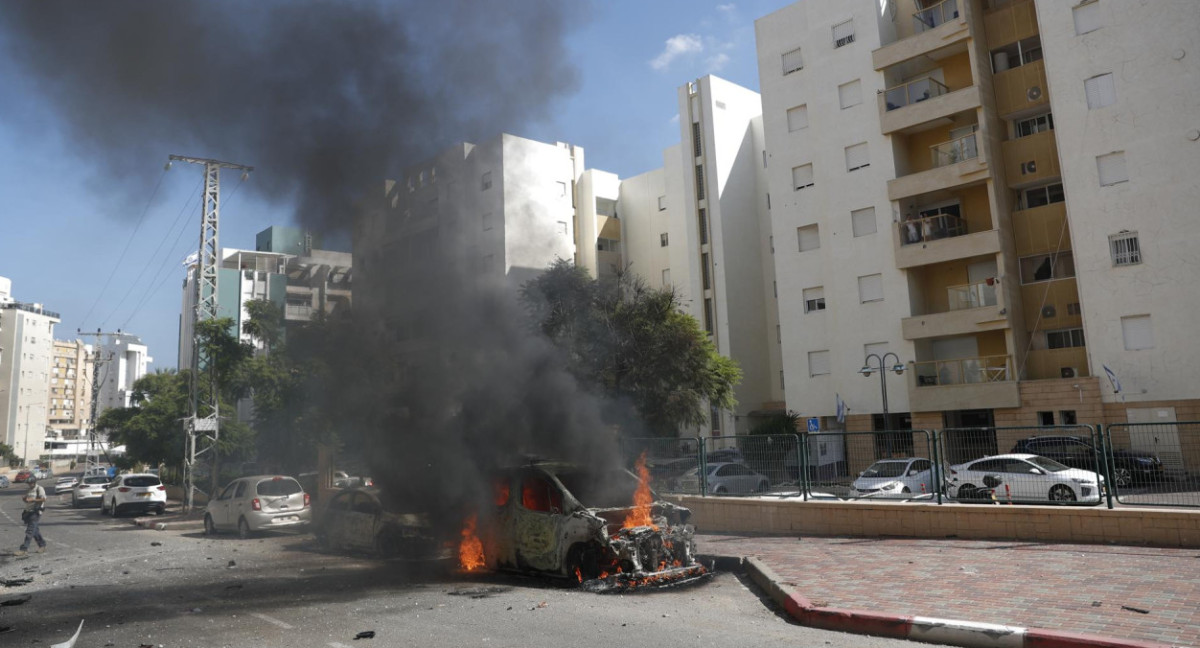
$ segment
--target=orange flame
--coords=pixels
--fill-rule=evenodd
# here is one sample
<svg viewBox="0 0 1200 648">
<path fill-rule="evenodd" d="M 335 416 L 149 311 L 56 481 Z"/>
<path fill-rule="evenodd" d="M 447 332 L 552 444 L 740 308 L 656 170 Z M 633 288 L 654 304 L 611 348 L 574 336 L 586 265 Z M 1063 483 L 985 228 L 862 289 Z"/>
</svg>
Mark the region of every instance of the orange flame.
<svg viewBox="0 0 1200 648">
<path fill-rule="evenodd" d="M 482 543 L 476 534 L 476 516 L 473 514 L 464 520 L 464 526 L 461 533 L 462 537 L 459 547 L 459 558 L 461 568 L 466 571 L 475 571 L 484 567 L 485 562 Z"/>
<path fill-rule="evenodd" d="M 646 464 L 646 455 L 644 451 L 636 463 L 635 468 L 639 478 L 639 485 L 634 496 L 634 508 L 628 515 L 624 521 L 623 528 L 630 528 L 642 526 L 649 526 L 657 531 L 657 526 L 653 523 L 651 515 L 651 507 L 653 500 L 649 485 L 650 481 L 650 474 Z"/>
</svg>

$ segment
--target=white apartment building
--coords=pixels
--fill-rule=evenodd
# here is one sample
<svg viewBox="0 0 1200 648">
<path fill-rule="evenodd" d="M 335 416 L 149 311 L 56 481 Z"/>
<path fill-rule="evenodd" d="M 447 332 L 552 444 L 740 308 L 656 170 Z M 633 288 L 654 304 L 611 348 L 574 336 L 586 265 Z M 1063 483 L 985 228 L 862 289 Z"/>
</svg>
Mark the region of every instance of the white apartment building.
<svg viewBox="0 0 1200 648">
<path fill-rule="evenodd" d="M 1200 37 L 1200 12 L 1187 0 L 1142 4 L 1102 0 L 1071 2 L 1040 0 L 804 0 L 756 21 L 783 350 L 787 406 L 833 429 L 837 394 L 851 407 L 844 429 L 856 430 L 1195 420 L 1200 416 L 1198 348 L 1186 342 L 1185 330 L 1200 314 L 1200 293 L 1188 286 L 1200 232 L 1187 218 L 1200 196 L 1188 175 L 1197 159 L 1196 105 L 1200 105 L 1200 67 L 1191 53 Z M 904 374 L 885 378 L 890 419 L 883 419 L 879 373 L 861 377 L 867 356 L 888 354 L 887 368 L 899 364 Z M 1006 451 L 1023 432 L 997 429 L 983 450 Z M 1154 450 L 1164 457 L 1179 450 L 1177 441 L 1156 439 Z M 1105 377 L 1105 366 L 1118 377 L 1121 391 Z M 1145 440 L 1118 439 L 1137 448 Z"/>
<path fill-rule="evenodd" d="M 23 463 L 35 461 L 41 456 L 48 428 L 50 397 L 49 391 L 51 362 L 54 352 L 54 325 L 60 322 L 59 314 L 46 310 L 41 303 L 23 303 L 12 299 L 12 283 L 8 278 L 0 277 L 0 440 L 10 446 Z"/>
<path fill-rule="evenodd" d="M 148 373 L 148 364 L 154 361 L 148 354 L 148 349 L 137 335 L 119 332 L 100 335 L 97 344 L 99 366 L 99 388 L 96 411 L 98 416 L 108 409 L 130 407 L 134 383 Z"/>
</svg>

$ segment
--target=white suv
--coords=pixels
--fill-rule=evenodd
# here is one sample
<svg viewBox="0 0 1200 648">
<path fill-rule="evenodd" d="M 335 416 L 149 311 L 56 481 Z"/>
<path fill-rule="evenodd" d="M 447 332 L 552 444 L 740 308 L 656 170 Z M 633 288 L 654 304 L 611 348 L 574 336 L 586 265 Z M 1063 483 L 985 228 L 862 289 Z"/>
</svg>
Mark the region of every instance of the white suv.
<svg viewBox="0 0 1200 648">
<path fill-rule="evenodd" d="M 119 475 L 111 482 L 101 498 L 101 513 L 107 513 L 115 517 L 124 512 L 131 510 L 138 510 L 144 512 L 152 511 L 160 515 L 164 512 L 166 505 L 166 488 L 157 475 L 145 473 Z"/>
<path fill-rule="evenodd" d="M 310 498 L 294 477 L 276 475 L 241 477 L 227 485 L 219 495 L 208 503 L 205 512 L 204 522 L 206 534 L 212 535 L 221 530 L 237 530 L 240 537 L 245 538 L 256 531 L 308 524 L 312 517 Z"/>
</svg>

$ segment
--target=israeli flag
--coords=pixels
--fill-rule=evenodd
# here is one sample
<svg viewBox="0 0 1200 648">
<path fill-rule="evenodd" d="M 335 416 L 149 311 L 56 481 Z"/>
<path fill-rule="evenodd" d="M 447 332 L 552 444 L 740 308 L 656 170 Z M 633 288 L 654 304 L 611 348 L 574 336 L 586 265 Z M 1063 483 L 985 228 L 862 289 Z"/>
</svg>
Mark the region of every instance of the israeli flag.
<svg viewBox="0 0 1200 648">
<path fill-rule="evenodd" d="M 847 411 L 846 403 L 840 398 L 840 394 L 835 393 L 836 403 L 836 417 L 839 424 L 844 424 Z"/>
<path fill-rule="evenodd" d="M 1115 393 L 1121 393 L 1121 385 L 1115 373 L 1106 365 L 1102 365 L 1105 372 Z"/>
</svg>

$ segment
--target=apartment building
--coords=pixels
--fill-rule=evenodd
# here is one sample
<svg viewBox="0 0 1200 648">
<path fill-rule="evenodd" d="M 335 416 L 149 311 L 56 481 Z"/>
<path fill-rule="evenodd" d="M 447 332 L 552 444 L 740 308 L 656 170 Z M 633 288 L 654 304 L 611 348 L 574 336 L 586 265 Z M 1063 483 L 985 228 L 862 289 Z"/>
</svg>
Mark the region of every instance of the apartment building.
<svg viewBox="0 0 1200 648">
<path fill-rule="evenodd" d="M 72 440 L 86 438 L 90 427 L 91 414 L 92 358 L 91 347 L 80 340 L 54 340 L 50 379 L 49 434 L 58 440 Z"/>
<path fill-rule="evenodd" d="M 53 356 L 54 326 L 61 321 L 59 314 L 45 309 L 41 303 L 22 303 L 12 298 L 12 281 L 0 276 L 0 441 L 10 446 L 23 463 L 37 460 L 42 455 L 49 419 L 51 360 Z"/>
<path fill-rule="evenodd" d="M 1183 216 L 1198 198 L 1196 184 L 1183 178 L 1197 158 L 1195 113 L 1200 91 L 1195 51 L 1200 17 L 1193 3 L 1054 2 L 1041 0 L 804 0 L 756 21 L 781 328 L 787 405 L 834 428 L 837 395 L 850 406 L 845 430 L 1012 426 L 1197 418 L 1197 352 L 1182 330 L 1200 314 L 1197 292 L 1185 283 L 1196 257 L 1197 228 Z M 1000 429 L 983 450 L 1008 450 L 1016 433 Z M 794 245 L 780 246 L 781 237 L 794 232 Z M 882 417 L 884 388 L 891 417 Z M 878 369 L 889 371 L 881 389 Z"/>
<path fill-rule="evenodd" d="M 148 373 L 148 365 L 154 361 L 148 354 L 148 349 L 137 335 L 119 331 L 99 335 L 97 339 L 97 352 L 100 365 L 98 374 L 99 382 L 96 411 L 98 416 L 109 409 L 131 407 L 132 403 L 133 386 L 136 381 Z"/>
</svg>

